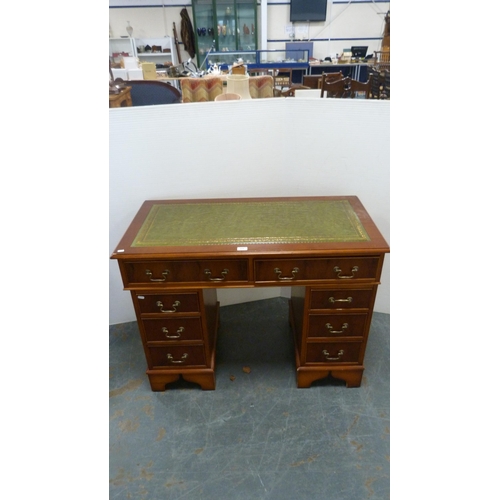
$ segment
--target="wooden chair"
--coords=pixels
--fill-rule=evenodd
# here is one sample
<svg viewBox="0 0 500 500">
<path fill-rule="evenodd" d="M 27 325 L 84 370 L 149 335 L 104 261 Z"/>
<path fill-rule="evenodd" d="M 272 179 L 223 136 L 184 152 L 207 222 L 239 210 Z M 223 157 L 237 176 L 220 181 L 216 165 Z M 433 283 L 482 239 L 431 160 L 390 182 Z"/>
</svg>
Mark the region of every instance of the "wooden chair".
<svg viewBox="0 0 500 500">
<path fill-rule="evenodd" d="M 350 91 L 349 86 L 351 79 L 348 77 L 342 79 L 328 82 L 326 75 L 324 72 L 322 79 L 321 88 L 321 98 L 327 97 L 340 98 L 348 97 L 350 95 Z"/>
<path fill-rule="evenodd" d="M 286 88 L 292 87 L 292 69 L 287 69 L 281 68 L 276 71 L 274 78 L 274 87 L 282 91 Z"/>
<path fill-rule="evenodd" d="M 321 88 L 322 75 L 304 75 L 303 79 L 302 84 L 311 88 L 317 88 L 317 89 Z M 326 73 L 329 81 L 341 80 L 344 76 L 342 72 L 334 72 L 332 73 Z"/>
<path fill-rule="evenodd" d="M 387 70 L 383 71 L 383 82 L 381 86 L 380 95 L 380 99 L 390 99 L 390 72 L 387 68 Z"/>
<path fill-rule="evenodd" d="M 326 80 L 327 82 L 331 82 L 343 79 L 344 77 L 343 73 L 340 71 L 338 72 L 326 73 L 322 73 L 326 76 Z"/>
<path fill-rule="evenodd" d="M 281 91 L 280 96 L 281 97 L 295 97 L 295 91 L 298 90 L 306 89 L 310 89 L 311 88 L 303 85 L 292 85 L 291 87 L 285 90 Z"/>
<path fill-rule="evenodd" d="M 358 82 L 360 81 L 350 79 L 349 85 L 350 95 L 351 98 L 359 98 L 359 93 L 363 93 L 365 99 L 369 99 L 371 95 L 372 83 L 371 84 L 372 75 L 369 75 L 368 82 Z"/>
<path fill-rule="evenodd" d="M 370 73 L 369 77 L 371 82 L 371 98 L 374 99 L 380 99 L 381 78 L 381 74 L 379 70 L 378 70 L 374 68 L 370 70 Z"/>
<path fill-rule="evenodd" d="M 376 69 L 372 69 L 370 74 L 371 90 L 371 99 L 390 99 L 390 70 L 384 70 L 380 71 Z"/>
</svg>

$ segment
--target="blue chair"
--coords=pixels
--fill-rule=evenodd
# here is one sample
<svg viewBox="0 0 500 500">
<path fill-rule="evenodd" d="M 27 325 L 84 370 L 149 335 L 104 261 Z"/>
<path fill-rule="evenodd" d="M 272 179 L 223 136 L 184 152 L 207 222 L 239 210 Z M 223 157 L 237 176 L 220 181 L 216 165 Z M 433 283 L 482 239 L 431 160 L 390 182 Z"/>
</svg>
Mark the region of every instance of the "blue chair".
<svg viewBox="0 0 500 500">
<path fill-rule="evenodd" d="M 180 91 L 170 84 L 162 81 L 146 80 L 131 80 L 124 83 L 131 88 L 131 97 L 133 106 L 140 106 L 164 104 L 181 103 L 182 101 L 182 96 Z"/>
</svg>

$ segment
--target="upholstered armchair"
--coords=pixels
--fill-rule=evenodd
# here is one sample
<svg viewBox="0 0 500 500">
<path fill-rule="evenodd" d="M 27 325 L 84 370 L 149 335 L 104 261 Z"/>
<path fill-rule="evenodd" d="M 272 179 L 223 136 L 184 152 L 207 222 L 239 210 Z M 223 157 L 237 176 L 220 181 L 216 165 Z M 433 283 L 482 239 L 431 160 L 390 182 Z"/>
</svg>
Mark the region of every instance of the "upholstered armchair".
<svg viewBox="0 0 500 500">
<path fill-rule="evenodd" d="M 159 81 L 147 80 L 130 80 L 125 82 L 125 85 L 131 87 L 131 97 L 133 106 L 141 106 L 163 104 L 181 103 L 181 95 L 178 89 L 168 83 Z"/>
<path fill-rule="evenodd" d="M 182 103 L 214 101 L 216 96 L 222 94 L 223 88 L 222 79 L 217 77 L 203 78 L 193 78 L 187 77 L 181 79 Z"/>
<path fill-rule="evenodd" d="M 256 76 L 250 77 L 249 82 L 249 88 L 250 94 L 253 99 L 258 98 L 265 98 L 274 97 L 274 78 L 270 75 L 264 75 L 260 76 Z"/>
<path fill-rule="evenodd" d="M 223 93 L 223 77 L 215 77 L 193 78 L 187 77 L 181 79 L 182 103 L 214 101 L 217 96 Z M 274 97 L 274 81 L 272 76 L 268 75 L 262 76 L 253 76 L 249 78 L 249 89 L 250 95 L 253 99 L 260 98 Z"/>
</svg>

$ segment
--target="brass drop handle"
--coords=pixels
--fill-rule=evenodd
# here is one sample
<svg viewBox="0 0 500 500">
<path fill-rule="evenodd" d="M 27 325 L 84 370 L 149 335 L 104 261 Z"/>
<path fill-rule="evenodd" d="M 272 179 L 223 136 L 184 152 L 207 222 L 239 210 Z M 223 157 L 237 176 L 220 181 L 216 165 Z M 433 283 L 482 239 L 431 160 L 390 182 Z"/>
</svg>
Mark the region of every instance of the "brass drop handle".
<svg viewBox="0 0 500 500">
<path fill-rule="evenodd" d="M 173 356 L 169 353 L 168 355 L 167 353 L 167 360 L 172 363 L 179 364 L 184 363 L 188 357 L 188 355 L 189 354 L 185 353 L 182 355 L 180 360 L 174 360 Z"/>
<path fill-rule="evenodd" d="M 344 302 L 351 303 L 353 299 L 351 298 L 353 297 L 348 297 L 345 299 L 336 299 L 332 296 L 328 298 L 328 301 L 332 303 L 339 302 Z"/>
<path fill-rule="evenodd" d="M 168 310 L 164 310 L 163 308 L 163 304 L 161 301 L 157 301 L 156 305 L 160 308 L 160 312 L 165 313 L 173 313 L 177 312 L 177 307 L 181 306 L 180 305 L 180 301 L 176 300 L 172 305 L 172 309 Z"/>
<path fill-rule="evenodd" d="M 184 331 L 184 327 L 179 327 L 179 328 L 176 332 L 177 335 L 167 335 L 169 334 L 169 330 L 165 327 L 163 327 L 162 330 L 163 333 L 165 333 L 165 337 L 171 339 L 176 339 L 181 337 L 181 335 Z"/>
<path fill-rule="evenodd" d="M 169 269 L 165 269 L 162 273 L 163 278 L 152 278 L 152 272 L 148 269 L 146 269 L 145 273 L 149 278 L 151 282 L 162 282 L 166 281 L 166 278 L 169 273 Z"/>
<path fill-rule="evenodd" d="M 277 275 L 278 280 L 286 281 L 287 280 L 294 280 L 296 276 L 296 275 L 299 271 L 299 269 L 298 267 L 294 267 L 292 271 L 292 275 L 291 277 L 287 277 L 281 276 L 282 272 L 280 269 L 281 268 L 275 268 L 274 271 L 278 276 Z"/>
<path fill-rule="evenodd" d="M 343 323 L 342 327 L 342 330 L 336 331 L 335 331 L 330 323 L 326 323 L 325 327 L 327 328 L 330 334 L 339 334 L 344 333 L 344 332 L 348 327 L 348 323 Z"/>
<path fill-rule="evenodd" d="M 329 357 L 330 355 L 330 354 L 326 349 L 322 351 L 322 352 L 326 359 L 326 360 L 331 361 L 335 361 L 340 360 L 341 356 L 345 353 L 344 352 L 343 350 L 339 350 L 337 354 L 338 357 L 334 358 L 333 357 Z"/>
<path fill-rule="evenodd" d="M 209 281 L 224 281 L 229 271 L 228 269 L 224 269 L 221 273 L 221 277 L 217 277 L 213 278 L 211 276 L 211 272 L 209 269 L 205 269 L 204 273 L 207 275 Z"/>
<path fill-rule="evenodd" d="M 354 273 L 358 271 L 359 270 L 358 266 L 354 266 L 351 270 L 351 274 L 352 273 L 350 276 L 345 275 L 341 275 L 342 271 L 338 266 L 335 266 L 333 270 L 333 271 L 337 273 L 337 278 L 342 279 L 350 279 L 354 278 Z"/>
</svg>

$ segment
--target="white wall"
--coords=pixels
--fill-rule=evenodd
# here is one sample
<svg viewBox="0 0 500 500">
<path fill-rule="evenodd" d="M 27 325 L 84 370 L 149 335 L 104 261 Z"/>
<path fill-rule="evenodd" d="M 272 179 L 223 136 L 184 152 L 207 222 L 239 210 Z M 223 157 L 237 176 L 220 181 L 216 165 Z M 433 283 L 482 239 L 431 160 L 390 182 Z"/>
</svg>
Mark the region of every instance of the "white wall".
<svg viewBox="0 0 500 500">
<path fill-rule="evenodd" d="M 329 0 L 327 4 L 327 18 L 325 22 L 306 23 L 295 23 L 296 27 L 305 28 L 307 32 L 306 39 L 314 40 L 314 57 L 321 59 L 342 52 L 343 48 L 355 45 L 367 45 L 369 54 L 380 49 L 384 26 L 384 17 L 390 7 L 390 2 L 352 0 L 345 2 Z M 164 8 L 161 0 L 109 0 L 109 6 L 144 5 L 160 5 L 156 7 L 143 7 L 137 8 L 125 7 L 109 9 L 109 25 L 115 37 L 126 36 L 127 21 L 130 21 L 134 29 L 133 37 L 148 38 L 172 36 L 172 23 L 175 21 L 180 41 L 180 12 L 183 7 L 176 0 L 164 0 Z M 284 28 L 290 24 L 289 18 L 290 12 L 289 4 L 283 4 L 283 0 L 268 0 L 267 12 L 267 39 L 271 40 L 266 49 L 284 50 L 286 41 L 290 40 Z M 192 10 L 190 1 L 184 2 L 194 25 Z M 182 50 L 183 61 L 190 57 Z"/>
<path fill-rule="evenodd" d="M 389 243 L 389 101 L 337 99 L 279 99 L 215 102 L 109 109 L 110 234 L 109 253 L 113 251 L 143 201 L 147 199 L 217 198 L 271 196 L 358 195 Z M 124 292 L 116 261 L 110 261 L 110 325 L 135 320 L 129 292 Z M 221 305 L 280 294 L 280 289 L 259 290 L 227 291 L 220 294 Z M 375 308 L 379 312 L 389 312 L 389 256 L 387 256 Z"/>
</svg>

